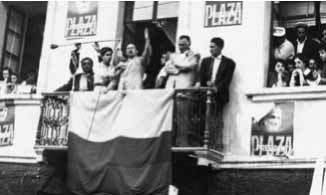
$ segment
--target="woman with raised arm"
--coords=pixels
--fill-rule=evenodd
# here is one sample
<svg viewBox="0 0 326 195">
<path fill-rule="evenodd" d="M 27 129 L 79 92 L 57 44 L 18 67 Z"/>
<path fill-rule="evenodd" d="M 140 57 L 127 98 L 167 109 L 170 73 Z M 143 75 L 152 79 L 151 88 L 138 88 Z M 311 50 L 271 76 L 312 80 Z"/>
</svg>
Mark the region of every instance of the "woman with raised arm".
<svg viewBox="0 0 326 195">
<path fill-rule="evenodd" d="M 94 46 L 95 50 L 98 52 L 99 56 L 99 62 L 100 62 L 99 66 L 95 69 L 94 84 L 95 88 L 93 89 L 97 91 L 99 90 L 102 92 L 106 92 L 110 90 L 114 90 L 117 89 L 119 78 L 123 70 L 123 68 L 116 65 L 118 60 L 119 61 L 120 61 L 119 57 L 117 53 L 119 53 L 119 47 L 115 53 L 114 51 L 114 57 L 113 54 L 113 50 L 109 47 L 104 47 L 100 49 L 98 43 L 95 43 Z M 113 60 L 112 58 L 113 55 Z"/>
</svg>

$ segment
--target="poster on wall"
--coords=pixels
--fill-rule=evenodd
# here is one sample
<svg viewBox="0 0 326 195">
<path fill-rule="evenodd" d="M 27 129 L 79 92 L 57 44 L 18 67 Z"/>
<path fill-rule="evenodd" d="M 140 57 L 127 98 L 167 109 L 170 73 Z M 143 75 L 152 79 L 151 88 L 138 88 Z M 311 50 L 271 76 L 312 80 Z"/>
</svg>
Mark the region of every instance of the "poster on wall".
<svg viewBox="0 0 326 195">
<path fill-rule="evenodd" d="M 251 146 L 251 155 L 258 156 L 289 156 L 293 155 L 293 134 L 294 102 L 278 102 L 280 103 L 275 103 L 274 107 L 270 110 L 260 119 L 252 118 Z"/>
<path fill-rule="evenodd" d="M 92 2 L 88 1 L 71 1 L 69 2 L 68 3 L 68 9 L 66 25 L 65 30 L 65 38 L 79 38 L 96 35 L 97 29 L 97 18 L 98 6 L 97 2 L 93 1 Z"/>
<path fill-rule="evenodd" d="M 242 1 L 206 1 L 205 6 L 204 27 L 213 27 L 224 26 L 241 25 L 242 23 L 242 18 L 243 6 Z"/>
<path fill-rule="evenodd" d="M 0 147 L 13 145 L 14 135 L 14 124 L 15 112 L 15 108 L 12 100 L 10 101 L 1 101 L 0 104 Z"/>
</svg>

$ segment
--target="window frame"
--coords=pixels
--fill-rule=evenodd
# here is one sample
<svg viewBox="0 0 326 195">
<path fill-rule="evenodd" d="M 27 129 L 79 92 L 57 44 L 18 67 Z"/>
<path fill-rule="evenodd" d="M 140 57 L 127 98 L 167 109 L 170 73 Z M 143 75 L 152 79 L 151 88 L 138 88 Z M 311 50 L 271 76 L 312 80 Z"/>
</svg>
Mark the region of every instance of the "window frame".
<svg viewBox="0 0 326 195">
<path fill-rule="evenodd" d="M 5 29 L 4 42 L 2 50 L 2 56 L 0 69 L 2 73 L 3 68 L 7 66 L 7 65 L 3 64 L 5 63 L 6 56 L 10 56 L 10 58 L 13 58 L 18 61 L 17 71 L 15 73 L 19 74 L 20 75 L 22 63 L 23 54 L 25 41 L 25 37 L 27 28 L 28 18 L 27 14 L 17 9 L 13 6 L 8 6 L 8 10 L 7 15 Z M 8 38 L 8 34 L 11 33 L 20 38 L 19 44 L 20 44 L 19 54 L 18 56 L 11 52 L 7 50 Z M 12 12 L 16 12 L 22 16 L 22 20 L 21 33 L 16 32 L 8 27 L 10 26 L 11 16 Z"/>
<path fill-rule="evenodd" d="M 158 1 L 153 1 L 153 8 L 152 17 L 151 19 L 139 20 L 133 20 L 134 8 L 134 2 L 136 1 L 127 1 L 126 4 L 127 9 L 125 9 L 125 23 L 134 23 L 143 22 L 158 21 L 162 21 L 164 20 L 178 18 L 178 16 L 176 17 L 168 17 L 158 18 L 157 16 L 158 12 L 158 8 L 159 4 Z"/>
</svg>

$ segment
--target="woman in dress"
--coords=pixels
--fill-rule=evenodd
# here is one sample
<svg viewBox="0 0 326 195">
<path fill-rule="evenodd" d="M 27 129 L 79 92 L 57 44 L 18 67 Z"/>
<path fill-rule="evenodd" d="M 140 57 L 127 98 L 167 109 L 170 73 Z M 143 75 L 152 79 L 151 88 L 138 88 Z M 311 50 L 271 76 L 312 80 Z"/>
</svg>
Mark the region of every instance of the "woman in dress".
<svg viewBox="0 0 326 195">
<path fill-rule="evenodd" d="M 113 50 L 109 47 L 104 47 L 102 48 L 97 50 L 99 53 L 99 61 L 100 61 L 99 65 L 96 69 L 95 67 L 94 84 L 94 90 L 97 91 L 106 92 L 110 90 L 114 90 L 117 89 L 118 84 L 119 80 L 119 77 L 123 70 L 122 67 L 116 66 L 112 61 Z M 98 46 L 98 45 L 96 47 L 100 48 Z"/>
</svg>

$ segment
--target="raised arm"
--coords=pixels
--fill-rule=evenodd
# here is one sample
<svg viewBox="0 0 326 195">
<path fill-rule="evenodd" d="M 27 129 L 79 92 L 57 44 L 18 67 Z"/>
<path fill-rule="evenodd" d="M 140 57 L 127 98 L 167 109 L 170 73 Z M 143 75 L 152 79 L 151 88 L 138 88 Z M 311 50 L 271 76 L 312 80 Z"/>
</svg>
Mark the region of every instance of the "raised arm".
<svg viewBox="0 0 326 195">
<path fill-rule="evenodd" d="M 115 50 L 113 54 L 113 60 L 112 58 L 113 65 L 117 65 L 118 64 L 122 61 L 125 61 L 126 60 L 124 56 L 123 55 L 121 48 L 121 41 L 117 42 L 117 44 L 115 48 Z"/>
<path fill-rule="evenodd" d="M 149 35 L 148 30 L 146 27 L 144 31 L 145 45 L 144 50 L 141 57 L 141 63 L 143 66 L 147 66 L 149 63 L 152 52 L 152 48 L 150 43 L 150 39 Z"/>
</svg>

